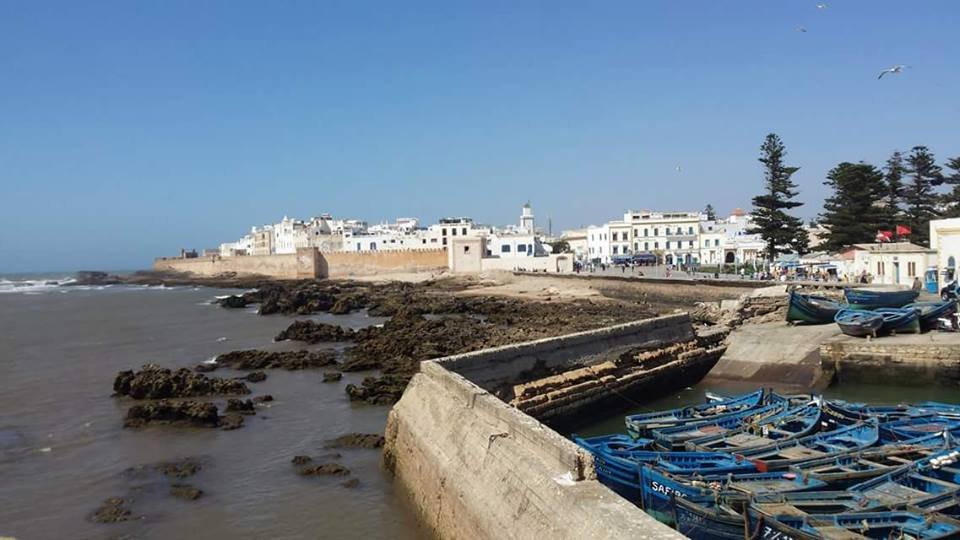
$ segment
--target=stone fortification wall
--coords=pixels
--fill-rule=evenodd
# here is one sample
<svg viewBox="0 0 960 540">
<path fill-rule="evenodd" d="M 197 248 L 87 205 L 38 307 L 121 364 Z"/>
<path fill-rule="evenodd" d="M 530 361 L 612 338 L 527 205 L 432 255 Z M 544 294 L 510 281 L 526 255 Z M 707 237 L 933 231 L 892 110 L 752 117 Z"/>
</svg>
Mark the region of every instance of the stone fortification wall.
<svg viewBox="0 0 960 540">
<path fill-rule="evenodd" d="M 442 248 L 434 249 L 357 252 L 325 252 L 321 253 L 322 264 L 326 264 L 325 275 L 332 277 L 339 277 L 369 275 L 394 272 L 413 272 L 439 270 L 447 267 L 447 252 Z"/>
<path fill-rule="evenodd" d="M 363 252 L 320 252 L 313 248 L 297 249 L 297 254 L 282 254 L 222 257 L 218 255 L 193 258 L 159 258 L 154 260 L 154 270 L 183 273 L 206 277 L 220 276 L 225 274 L 248 275 L 257 275 L 279 279 L 301 279 L 371 275 L 395 272 L 412 272 L 442 269 L 448 264 L 445 250 L 441 249 Z"/>
<path fill-rule="evenodd" d="M 537 380 L 536 372 L 556 368 L 576 369 L 601 363 L 632 349 L 652 350 L 698 340 L 685 313 L 517 345 L 494 348 L 425 362 L 389 415 L 383 465 L 394 474 L 399 488 L 407 494 L 423 523 L 442 538 L 528 538 L 575 539 L 626 538 L 637 539 L 684 538 L 596 481 L 591 455 L 535 418 L 504 402 L 491 391 L 511 382 Z M 683 363 L 676 363 L 671 382 L 680 382 L 685 372 Z M 666 378 L 658 378 L 662 393 L 671 390 Z M 709 367 L 699 369 L 701 376 Z"/>
<path fill-rule="evenodd" d="M 321 267 L 318 263 L 318 252 L 314 249 L 303 249 L 294 254 L 223 257 L 218 256 L 190 258 L 159 258 L 154 260 L 154 271 L 185 273 L 205 277 L 212 277 L 230 273 L 238 275 L 258 275 L 280 279 L 302 279 L 324 277 L 325 274 L 319 273 Z"/>
<path fill-rule="evenodd" d="M 509 258 L 487 257 L 479 259 L 481 271 L 493 271 L 497 270 L 512 271 L 522 270 L 528 272 L 544 272 L 553 274 L 560 273 L 571 273 L 573 269 L 573 260 L 571 255 L 550 255 L 539 257 L 523 257 Z"/>
<path fill-rule="evenodd" d="M 960 344 L 953 340 L 941 343 L 902 343 L 896 338 L 882 338 L 870 341 L 852 338 L 826 343 L 820 346 L 820 356 L 824 369 L 834 371 L 836 380 L 847 382 L 925 386 L 938 385 L 960 388 Z M 909 339 L 915 336 L 903 336 Z"/>
</svg>

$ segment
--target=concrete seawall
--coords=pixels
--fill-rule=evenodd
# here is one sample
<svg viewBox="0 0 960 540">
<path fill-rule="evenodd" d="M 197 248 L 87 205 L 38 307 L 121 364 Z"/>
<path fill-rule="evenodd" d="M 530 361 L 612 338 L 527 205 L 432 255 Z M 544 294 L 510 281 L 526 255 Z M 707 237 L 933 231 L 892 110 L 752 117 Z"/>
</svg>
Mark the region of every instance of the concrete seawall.
<svg viewBox="0 0 960 540">
<path fill-rule="evenodd" d="M 549 339 L 474 352 L 421 363 L 421 368 L 389 415 L 383 465 L 394 474 L 399 488 L 408 495 L 421 521 L 440 538 L 630 538 L 637 539 L 684 538 L 595 480 L 592 457 L 546 424 L 496 396 L 517 382 L 541 379 L 537 372 L 576 371 L 608 361 L 643 369 L 644 358 L 658 350 L 687 346 L 665 357 L 661 354 L 647 372 L 653 387 L 636 387 L 642 392 L 668 392 L 680 389 L 687 379 L 707 372 L 723 349 L 709 351 L 712 338 L 707 337 L 703 348 L 684 313 Z M 584 392 L 552 414 L 596 410 L 601 398 L 618 391 L 614 388 L 592 394 Z"/>
<path fill-rule="evenodd" d="M 834 371 L 836 380 L 843 382 L 852 382 L 901 385 L 908 386 L 927 386 L 934 385 L 960 388 L 960 335 L 932 333 L 925 335 L 903 335 L 867 341 L 862 339 L 850 338 L 831 341 L 820 346 L 819 354 L 824 370 Z"/>
</svg>

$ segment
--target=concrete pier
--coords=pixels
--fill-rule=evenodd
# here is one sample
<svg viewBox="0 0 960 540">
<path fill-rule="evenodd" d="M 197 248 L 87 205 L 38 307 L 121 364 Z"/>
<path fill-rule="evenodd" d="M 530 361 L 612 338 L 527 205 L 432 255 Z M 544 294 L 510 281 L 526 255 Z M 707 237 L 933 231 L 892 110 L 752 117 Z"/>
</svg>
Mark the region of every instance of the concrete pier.
<svg viewBox="0 0 960 540">
<path fill-rule="evenodd" d="M 440 538 L 529 538 L 574 539 L 595 538 L 670 539 L 683 537 L 596 481 L 592 456 L 533 416 L 505 402 L 498 394 L 515 400 L 518 388 L 540 388 L 530 395 L 542 395 L 561 406 L 538 410 L 551 422 L 580 411 L 594 411 L 604 399 L 615 393 L 645 392 L 647 396 L 679 390 L 689 377 L 707 372 L 723 350 L 714 346 L 717 336 L 697 337 L 684 313 L 555 338 L 473 352 L 425 362 L 389 415 L 383 465 L 395 475 L 397 486 L 408 495 L 422 522 Z M 645 384 L 635 382 L 619 387 L 609 384 L 572 389 L 583 382 L 582 370 L 609 362 L 620 365 L 619 371 L 604 373 L 619 381 L 629 375 Z M 573 372 L 567 385 L 550 378 Z"/>
</svg>

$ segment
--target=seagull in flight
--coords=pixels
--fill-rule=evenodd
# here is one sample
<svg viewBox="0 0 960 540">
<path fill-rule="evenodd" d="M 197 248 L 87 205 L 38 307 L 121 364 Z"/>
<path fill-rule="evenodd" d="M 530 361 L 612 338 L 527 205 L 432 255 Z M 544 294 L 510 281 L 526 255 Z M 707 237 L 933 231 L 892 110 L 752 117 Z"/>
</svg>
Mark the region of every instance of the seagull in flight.
<svg viewBox="0 0 960 540">
<path fill-rule="evenodd" d="M 797 31 L 802 33 L 806 33 L 807 31 L 807 29 L 805 27 L 801 26 L 796 28 Z"/>
<path fill-rule="evenodd" d="M 679 164 L 676 166 L 676 170 L 678 173 L 682 172 L 681 166 Z"/>
<path fill-rule="evenodd" d="M 903 69 L 910 66 L 904 65 L 897 65 L 892 67 L 885 70 L 881 71 L 878 77 L 878 80 L 882 78 L 885 74 L 898 74 L 902 73 Z"/>
<path fill-rule="evenodd" d="M 825 3 L 821 2 L 816 5 L 817 9 L 825 9 L 829 7 L 829 5 Z"/>
</svg>

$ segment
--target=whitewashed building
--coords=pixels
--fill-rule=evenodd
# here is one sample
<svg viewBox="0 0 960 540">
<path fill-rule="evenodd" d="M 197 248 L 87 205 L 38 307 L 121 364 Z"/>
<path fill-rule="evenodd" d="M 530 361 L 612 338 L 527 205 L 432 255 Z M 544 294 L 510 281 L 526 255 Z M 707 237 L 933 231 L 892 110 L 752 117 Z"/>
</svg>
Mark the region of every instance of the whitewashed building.
<svg viewBox="0 0 960 540">
<path fill-rule="evenodd" d="M 958 277 L 957 265 L 960 260 L 960 218 L 948 218 L 950 219 L 930 220 L 929 227 L 930 248 L 937 254 L 937 277 L 940 288 Z"/>
<path fill-rule="evenodd" d="M 916 278 L 923 280 L 926 269 L 937 264 L 937 251 L 907 242 L 887 243 L 855 244 L 843 249 L 835 255 L 837 269 L 840 277 L 852 282 L 857 281 L 861 274 L 872 276 L 872 284 L 912 286 Z"/>
</svg>

